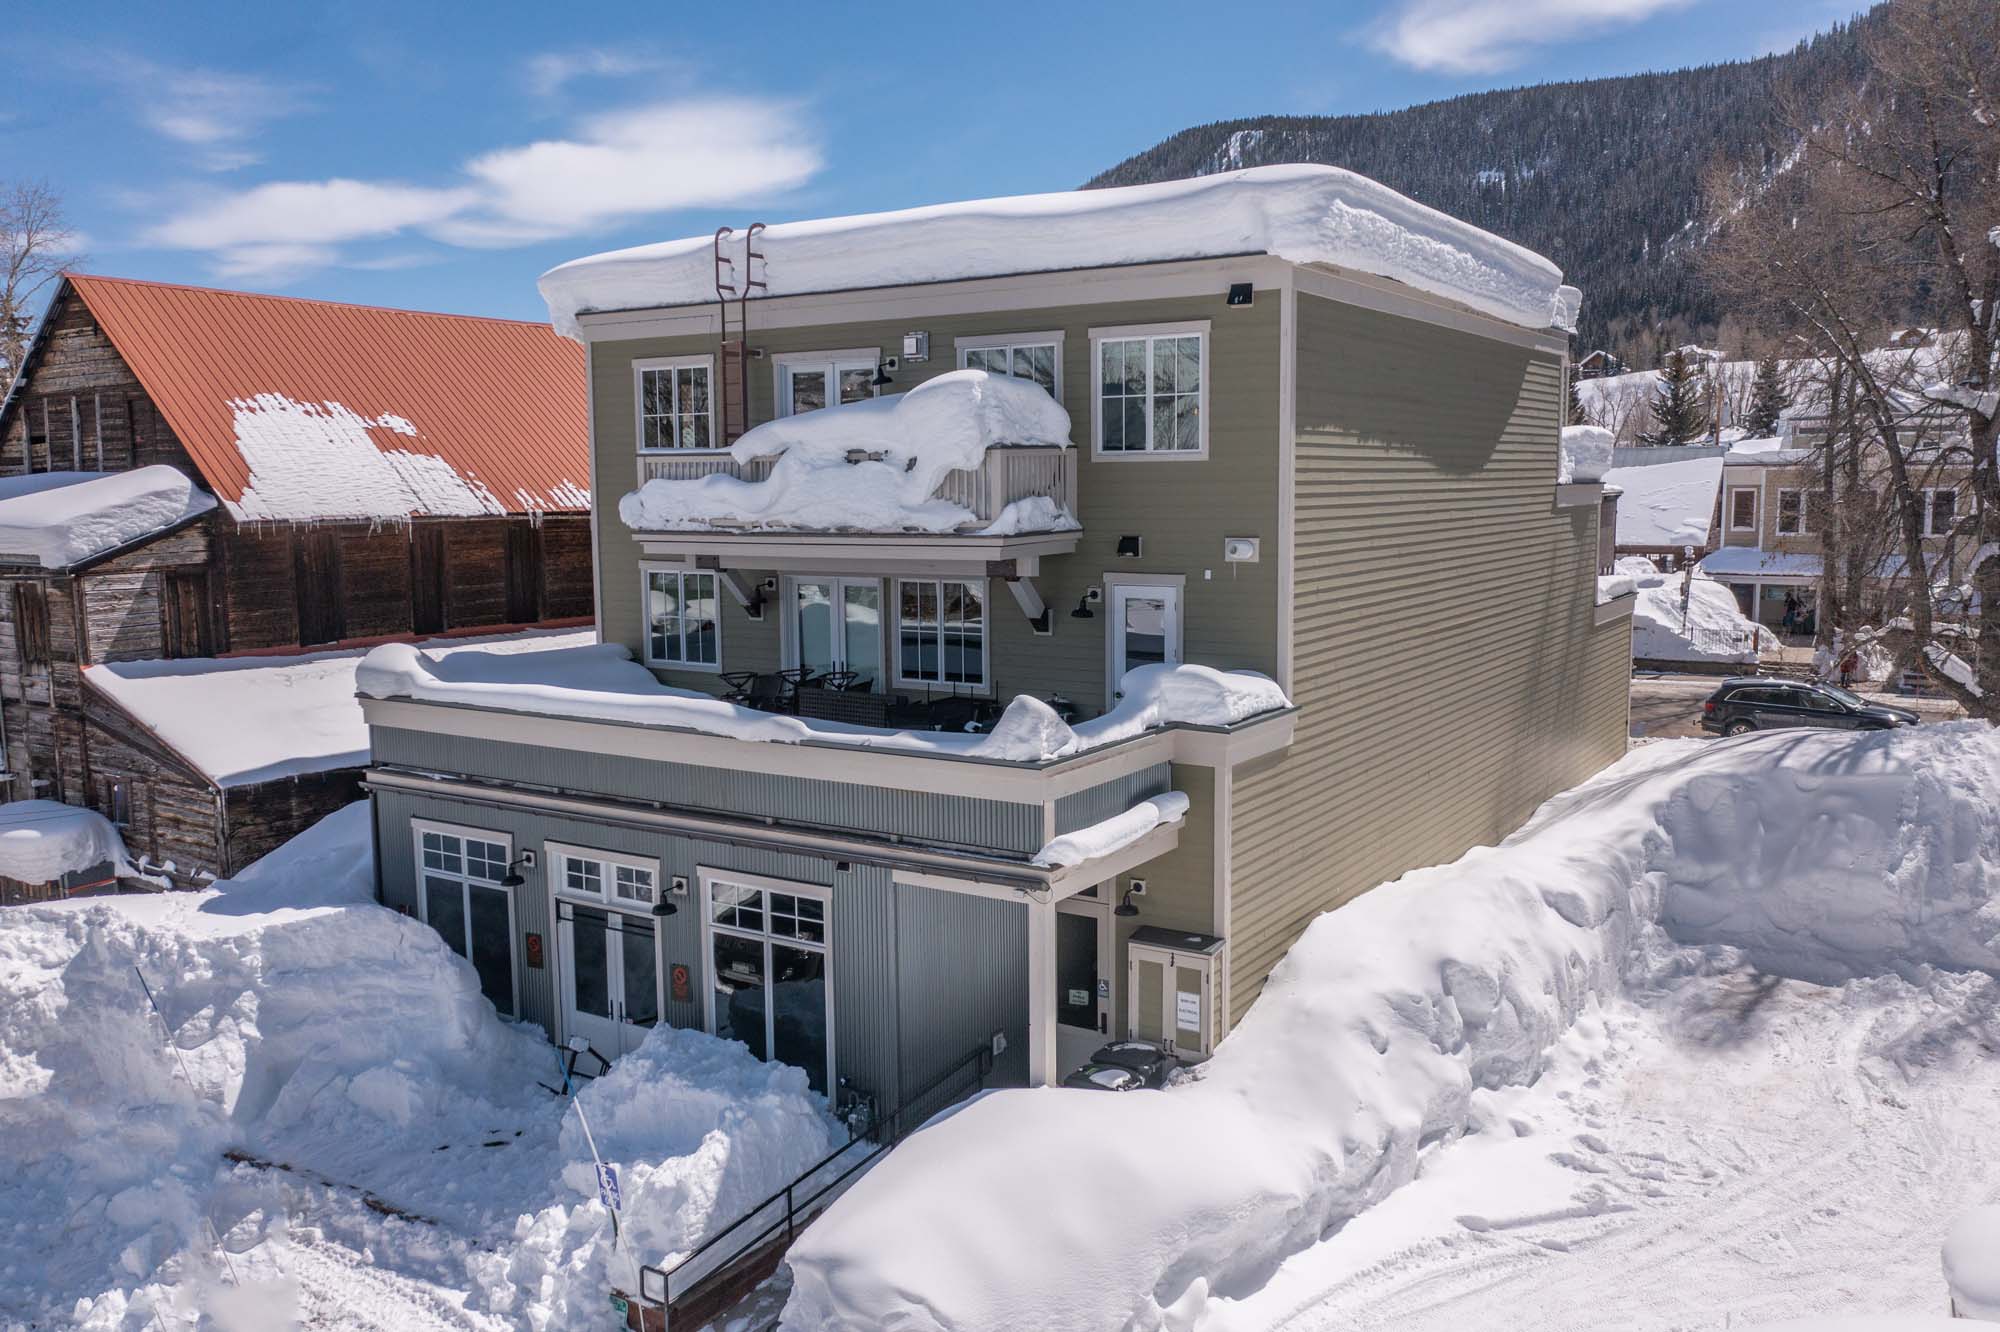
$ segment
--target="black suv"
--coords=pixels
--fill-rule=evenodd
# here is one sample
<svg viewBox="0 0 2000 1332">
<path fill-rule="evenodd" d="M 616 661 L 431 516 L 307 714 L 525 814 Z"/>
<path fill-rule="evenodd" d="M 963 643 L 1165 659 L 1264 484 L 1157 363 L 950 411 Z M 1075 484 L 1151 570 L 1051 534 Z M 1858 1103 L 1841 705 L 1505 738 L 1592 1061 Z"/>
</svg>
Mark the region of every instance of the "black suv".
<svg viewBox="0 0 2000 1332">
<path fill-rule="evenodd" d="M 1870 702 L 1849 691 L 1828 684 L 1814 684 L 1763 677 L 1729 678 L 1704 702 L 1700 722 L 1703 729 L 1725 735 L 1738 735 L 1749 731 L 1793 727 L 1814 727 L 1844 729 L 1884 729 L 1919 723 L 1918 713 Z"/>
</svg>

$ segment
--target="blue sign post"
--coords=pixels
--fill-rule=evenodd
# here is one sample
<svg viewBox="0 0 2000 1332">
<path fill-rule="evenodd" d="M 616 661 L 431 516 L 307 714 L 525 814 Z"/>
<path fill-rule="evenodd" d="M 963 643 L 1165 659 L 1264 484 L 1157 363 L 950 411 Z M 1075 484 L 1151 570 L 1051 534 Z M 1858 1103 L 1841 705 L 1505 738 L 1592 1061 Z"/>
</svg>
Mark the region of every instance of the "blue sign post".
<svg viewBox="0 0 2000 1332">
<path fill-rule="evenodd" d="M 599 1161 L 595 1166 L 600 1199 L 607 1208 L 615 1213 L 622 1210 L 622 1201 L 616 1165 Z"/>
</svg>

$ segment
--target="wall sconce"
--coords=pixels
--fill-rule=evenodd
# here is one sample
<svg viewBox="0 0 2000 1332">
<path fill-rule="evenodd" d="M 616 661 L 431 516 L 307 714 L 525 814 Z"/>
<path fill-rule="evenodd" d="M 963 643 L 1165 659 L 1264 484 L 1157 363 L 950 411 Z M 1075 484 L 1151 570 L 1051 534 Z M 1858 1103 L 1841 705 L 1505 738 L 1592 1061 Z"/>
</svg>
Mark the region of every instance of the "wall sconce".
<svg viewBox="0 0 2000 1332">
<path fill-rule="evenodd" d="M 670 898 L 687 896 L 689 889 L 689 882 L 686 876 L 676 875 L 670 877 L 668 891 L 653 905 L 651 914 L 656 917 L 669 917 L 677 914 L 678 907 Z"/>
<path fill-rule="evenodd" d="M 1125 918 L 1137 917 L 1140 913 L 1139 907 L 1132 902 L 1132 898 L 1136 892 L 1143 890 L 1129 887 L 1122 896 L 1120 901 L 1113 911 L 1114 916 Z"/>
<path fill-rule="evenodd" d="M 1121 557 L 1139 557 L 1142 552 L 1142 537 L 1137 535 L 1122 535 L 1117 539 L 1116 554 Z"/>
<path fill-rule="evenodd" d="M 500 881 L 500 886 L 511 889 L 524 886 L 526 881 L 524 877 L 519 871 L 520 867 L 533 868 L 536 864 L 536 852 L 524 849 L 518 857 L 508 863 L 507 871 Z"/>
<path fill-rule="evenodd" d="M 871 381 L 871 385 L 878 389 L 893 384 L 893 380 L 889 374 L 886 367 L 878 363 L 875 375 Z"/>
<path fill-rule="evenodd" d="M 1086 590 L 1080 598 L 1076 607 L 1071 613 L 1072 618 L 1088 620 L 1094 618 L 1094 613 L 1089 606 L 1091 599 L 1090 590 Z"/>
</svg>

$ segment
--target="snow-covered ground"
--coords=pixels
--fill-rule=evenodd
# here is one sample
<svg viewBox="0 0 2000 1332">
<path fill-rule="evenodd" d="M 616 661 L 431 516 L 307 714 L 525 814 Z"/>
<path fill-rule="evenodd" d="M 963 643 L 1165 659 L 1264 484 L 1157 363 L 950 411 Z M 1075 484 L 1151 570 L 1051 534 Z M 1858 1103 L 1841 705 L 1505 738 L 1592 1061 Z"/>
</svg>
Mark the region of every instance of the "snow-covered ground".
<svg viewBox="0 0 2000 1332">
<path fill-rule="evenodd" d="M 1662 574 L 1645 557 L 1627 556 L 1617 561 L 1618 574 L 1632 578 L 1638 594 L 1632 621 L 1633 658 L 1648 661 L 1735 663 L 1754 669 L 1763 648 L 1777 648 L 1777 636 L 1741 614 L 1731 588 L 1701 572 Z"/>
<path fill-rule="evenodd" d="M 2000 1195 L 2000 1158 L 1987 1147 L 2000 1079 L 2000 901 L 2000 733 L 1978 722 L 1875 733 L 1788 732 L 1729 741 L 1655 743 L 1547 806 L 1509 841 L 1379 888 L 1308 927 L 1247 1017 L 1197 1076 L 1163 1093 L 1114 1096 L 1052 1089 L 993 1093 L 917 1133 L 812 1227 L 794 1249 L 787 1329 L 1415 1327 L 1725 1328 L 1817 1313 L 1942 1311 L 1938 1248 L 1957 1209 Z"/>
<path fill-rule="evenodd" d="M 539 1084 L 560 1082 L 556 1055 L 537 1030 L 501 1021 L 480 994 L 476 975 L 429 928 L 373 903 L 367 810 L 359 804 L 326 820 L 237 878 L 205 892 L 90 899 L 0 912 L 0 1255 L 0 1326 L 76 1327 L 97 1332 L 260 1332 L 297 1326 L 394 1330 L 572 1328 L 605 1317 L 611 1280 L 629 1285 L 633 1254 L 656 1262 L 769 1193 L 835 1145 L 837 1130 L 797 1069 L 753 1060 L 740 1045 L 666 1028 L 578 1097 L 604 1156 L 621 1170 L 628 1250 L 615 1253 L 576 1110 Z"/>
</svg>

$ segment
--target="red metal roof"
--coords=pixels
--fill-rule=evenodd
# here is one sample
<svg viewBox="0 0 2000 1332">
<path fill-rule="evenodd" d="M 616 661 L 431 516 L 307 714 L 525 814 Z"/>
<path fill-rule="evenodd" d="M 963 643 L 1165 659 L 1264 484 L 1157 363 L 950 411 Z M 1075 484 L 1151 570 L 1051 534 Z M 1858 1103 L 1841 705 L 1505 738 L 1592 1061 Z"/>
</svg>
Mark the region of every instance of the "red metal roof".
<svg viewBox="0 0 2000 1332">
<path fill-rule="evenodd" d="M 73 274 L 68 280 L 147 392 L 218 498 L 241 520 L 588 511 L 589 504 L 588 411 L 584 351 L 545 324 L 411 311 Z"/>
</svg>

